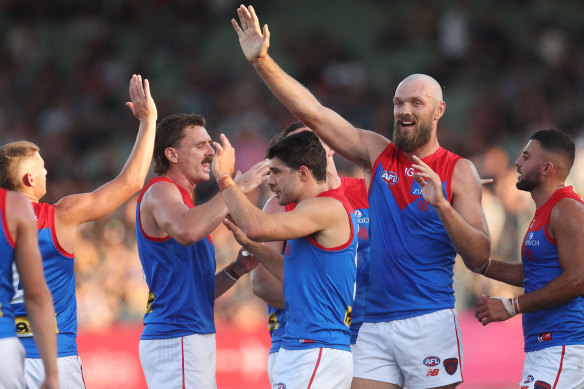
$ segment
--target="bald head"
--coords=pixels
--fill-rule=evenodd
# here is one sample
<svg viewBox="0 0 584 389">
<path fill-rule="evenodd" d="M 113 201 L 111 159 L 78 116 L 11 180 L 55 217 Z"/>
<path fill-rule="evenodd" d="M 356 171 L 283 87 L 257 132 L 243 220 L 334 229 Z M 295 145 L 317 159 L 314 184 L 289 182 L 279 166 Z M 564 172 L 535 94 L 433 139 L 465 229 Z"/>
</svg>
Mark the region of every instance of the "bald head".
<svg viewBox="0 0 584 389">
<path fill-rule="evenodd" d="M 396 90 L 396 95 L 398 94 L 398 90 L 408 88 L 413 88 L 421 91 L 421 95 L 434 99 L 438 103 L 443 101 L 443 96 L 441 87 L 439 83 L 433 78 L 427 75 L 423 74 L 413 74 L 406 77 L 398 86 Z"/>
</svg>

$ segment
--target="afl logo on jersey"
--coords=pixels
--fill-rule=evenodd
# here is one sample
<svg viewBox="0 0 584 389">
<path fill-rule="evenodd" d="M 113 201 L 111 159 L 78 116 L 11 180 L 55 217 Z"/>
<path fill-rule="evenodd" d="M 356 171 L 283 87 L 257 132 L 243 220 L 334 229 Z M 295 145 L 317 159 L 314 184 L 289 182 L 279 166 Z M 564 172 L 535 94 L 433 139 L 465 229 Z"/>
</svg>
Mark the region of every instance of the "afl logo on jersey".
<svg viewBox="0 0 584 389">
<path fill-rule="evenodd" d="M 381 172 L 381 178 L 389 185 L 394 185 L 398 182 L 399 178 L 397 174 L 394 172 L 385 170 Z"/>
<path fill-rule="evenodd" d="M 276 385 L 276 389 L 286 389 L 286 385 L 283 383 L 279 383 Z"/>
</svg>

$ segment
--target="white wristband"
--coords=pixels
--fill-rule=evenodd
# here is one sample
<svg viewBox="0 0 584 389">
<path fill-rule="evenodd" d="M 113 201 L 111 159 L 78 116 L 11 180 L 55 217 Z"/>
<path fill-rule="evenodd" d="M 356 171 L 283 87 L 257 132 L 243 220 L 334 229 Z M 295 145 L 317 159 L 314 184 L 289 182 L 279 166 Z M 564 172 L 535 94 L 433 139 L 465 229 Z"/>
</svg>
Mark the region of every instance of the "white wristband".
<svg viewBox="0 0 584 389">
<path fill-rule="evenodd" d="M 481 266 L 475 268 L 474 271 L 476 273 L 483 275 L 487 272 L 488 269 L 491 264 L 491 259 L 489 258 L 488 260 L 484 262 Z"/>
<path fill-rule="evenodd" d="M 503 304 L 510 316 L 512 317 L 520 313 L 519 308 L 518 301 L 518 297 L 514 297 L 513 299 L 509 299 L 500 297 L 493 297 L 491 298 L 496 298 L 502 301 Z"/>
</svg>

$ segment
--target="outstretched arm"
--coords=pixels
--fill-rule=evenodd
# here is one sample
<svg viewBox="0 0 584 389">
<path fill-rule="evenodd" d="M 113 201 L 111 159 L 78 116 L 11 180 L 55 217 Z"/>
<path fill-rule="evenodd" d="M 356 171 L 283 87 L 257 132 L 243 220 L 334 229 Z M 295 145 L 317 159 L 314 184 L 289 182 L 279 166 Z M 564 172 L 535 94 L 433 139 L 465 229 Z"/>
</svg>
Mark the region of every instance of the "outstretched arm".
<svg viewBox="0 0 584 389">
<path fill-rule="evenodd" d="M 130 156 L 119 175 L 114 179 L 90 193 L 78 194 L 65 197 L 56 204 L 56 213 L 55 217 L 57 230 L 57 237 L 66 250 L 72 251 L 74 231 L 70 231 L 82 223 L 100 218 L 111 212 L 125 202 L 141 188 L 147 175 L 152 157 L 155 137 L 157 113 L 156 107 L 150 93 L 149 80 L 142 81 L 141 75 L 133 75 L 130 82 L 129 91 L 131 102 L 125 103 L 140 122 L 139 129 L 135 144 Z"/>
<path fill-rule="evenodd" d="M 387 139 L 376 133 L 357 129 L 347 121 L 335 112 L 320 104 L 313 94 L 297 81 L 284 72 L 268 54 L 270 33 L 267 24 L 262 30 L 258 19 L 252 6 L 246 8 L 242 4 L 237 11 L 241 27 L 233 18 L 231 22 L 238 36 L 243 53 L 272 92 L 288 110 L 302 122 L 317 133 L 329 146 L 344 157 L 354 162 L 367 173 L 371 171 L 372 165 L 382 151 L 390 143 Z"/>
<path fill-rule="evenodd" d="M 16 224 L 15 245 L 15 261 L 20 277 L 24 294 L 24 303 L 29 316 L 34 333 L 35 341 L 43 362 L 45 373 L 44 388 L 58 388 L 58 382 L 55 315 L 52 296 L 45 282 L 42 261 L 38 245 L 37 228 L 34 213 L 29 201 L 23 196 L 9 191 L 7 197 L 9 224 Z"/>
</svg>

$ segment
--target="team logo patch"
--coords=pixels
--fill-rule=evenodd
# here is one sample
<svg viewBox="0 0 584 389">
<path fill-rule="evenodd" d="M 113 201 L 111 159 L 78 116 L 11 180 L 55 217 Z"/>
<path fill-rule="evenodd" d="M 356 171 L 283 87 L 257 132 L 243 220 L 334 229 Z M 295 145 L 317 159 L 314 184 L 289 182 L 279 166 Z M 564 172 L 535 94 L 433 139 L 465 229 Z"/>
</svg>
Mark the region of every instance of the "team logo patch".
<svg viewBox="0 0 584 389">
<path fill-rule="evenodd" d="M 551 385 L 545 382 L 541 381 L 536 381 L 534 385 L 534 389 L 551 389 Z"/>
<path fill-rule="evenodd" d="M 399 181 L 399 177 L 396 173 L 392 171 L 387 171 L 385 170 L 381 172 L 381 177 L 386 183 L 390 185 L 394 185 Z"/>
<path fill-rule="evenodd" d="M 439 357 L 435 356 L 428 356 L 424 359 L 423 364 L 429 367 L 433 367 L 439 365 L 441 360 L 440 359 Z"/>
<path fill-rule="evenodd" d="M 417 203 L 416 205 L 418 210 L 424 212 L 428 211 L 429 205 L 429 203 L 422 199 L 420 199 Z"/>
<path fill-rule="evenodd" d="M 358 232 L 358 238 L 361 240 L 366 240 L 369 238 L 368 235 L 368 231 L 366 228 L 362 227 L 361 227 Z"/>
<path fill-rule="evenodd" d="M 276 385 L 276 389 L 286 389 L 286 385 L 283 383 L 279 383 Z"/>
<path fill-rule="evenodd" d="M 524 381 L 525 384 L 530 383 L 534 381 L 534 377 L 532 375 L 528 375 Z"/>
<path fill-rule="evenodd" d="M 539 335 L 538 336 L 538 342 L 543 342 L 547 341 L 552 340 L 552 332 L 545 332 L 547 333 L 543 333 Z"/>
<path fill-rule="evenodd" d="M 443 361 L 443 364 L 446 371 L 449 375 L 453 375 L 457 370 L 458 366 L 458 359 L 456 358 L 448 358 Z"/>
</svg>

